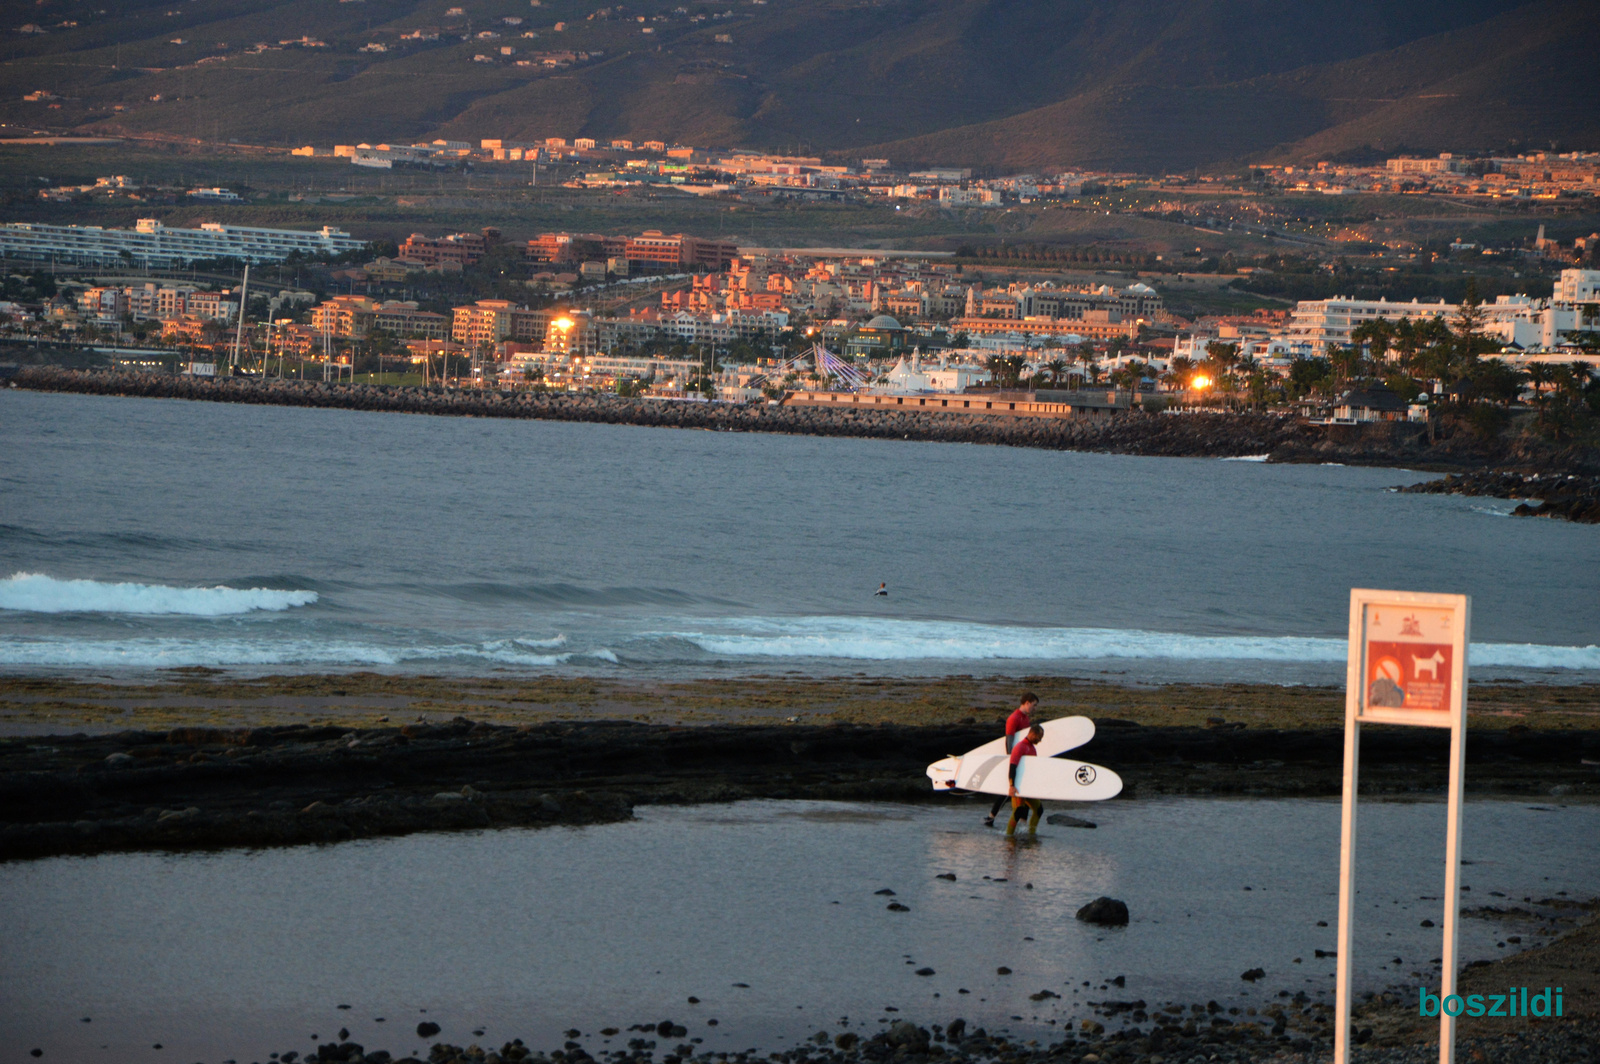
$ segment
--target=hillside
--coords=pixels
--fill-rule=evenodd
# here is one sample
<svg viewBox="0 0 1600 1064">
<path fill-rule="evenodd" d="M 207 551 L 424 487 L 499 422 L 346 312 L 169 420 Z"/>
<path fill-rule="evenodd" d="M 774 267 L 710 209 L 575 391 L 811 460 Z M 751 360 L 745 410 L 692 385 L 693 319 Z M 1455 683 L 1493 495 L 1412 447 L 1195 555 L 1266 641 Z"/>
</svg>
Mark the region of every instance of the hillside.
<svg viewBox="0 0 1600 1064">
<path fill-rule="evenodd" d="M 1577 83 L 1600 40 L 1587 0 L 1306 0 L 1289 6 L 1260 0 L 863 0 L 651 0 L 607 5 L 595 0 L 129 0 L 111 10 L 83 0 L 42 0 L 12 13 L 0 51 L 0 120 L 26 128 L 171 136 L 274 145 L 434 138 L 587 136 L 671 140 L 716 147 L 747 146 L 1007 167 L 1094 166 L 1157 170 L 1212 165 L 1268 153 L 1293 157 L 1372 145 L 1426 149 L 1500 147 L 1513 140 L 1600 147 L 1600 110 Z M 29 102 L 21 97 L 42 88 L 59 99 Z"/>
</svg>

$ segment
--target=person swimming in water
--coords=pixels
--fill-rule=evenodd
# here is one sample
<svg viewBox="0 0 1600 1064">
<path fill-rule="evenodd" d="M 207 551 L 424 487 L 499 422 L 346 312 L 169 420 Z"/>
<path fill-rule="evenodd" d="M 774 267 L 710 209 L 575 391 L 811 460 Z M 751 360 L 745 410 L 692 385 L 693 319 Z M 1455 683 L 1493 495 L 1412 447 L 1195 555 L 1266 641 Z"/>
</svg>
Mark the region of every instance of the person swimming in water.
<svg viewBox="0 0 1600 1064">
<path fill-rule="evenodd" d="M 874 592 L 875 596 L 888 596 L 886 581 L 885 583 L 880 583 L 879 588 Z"/>
</svg>

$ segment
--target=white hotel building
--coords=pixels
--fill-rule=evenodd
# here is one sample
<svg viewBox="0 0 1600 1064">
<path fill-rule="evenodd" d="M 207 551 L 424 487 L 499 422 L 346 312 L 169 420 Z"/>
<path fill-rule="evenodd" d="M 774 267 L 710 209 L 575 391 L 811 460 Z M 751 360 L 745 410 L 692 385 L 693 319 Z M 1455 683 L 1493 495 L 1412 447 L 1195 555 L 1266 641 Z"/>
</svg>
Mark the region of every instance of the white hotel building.
<svg viewBox="0 0 1600 1064">
<path fill-rule="evenodd" d="M 78 265 L 114 265 L 131 257 L 133 264 L 148 267 L 182 266 L 194 261 L 227 258 L 257 263 L 281 261 L 295 251 L 310 257 L 335 256 L 362 249 L 367 243 L 329 225 L 317 231 L 285 230 L 206 223 L 198 229 L 168 228 L 156 219 L 139 219 L 134 229 L 108 229 L 91 226 L 65 226 L 28 223 L 0 224 L 0 257 Z"/>
<path fill-rule="evenodd" d="M 1550 299 L 1537 299 L 1524 295 L 1503 296 L 1482 305 L 1485 333 L 1506 345 L 1528 350 L 1548 350 L 1562 343 L 1564 331 L 1600 331 L 1600 320 L 1583 320 L 1582 304 L 1600 302 L 1600 271 L 1572 269 L 1562 271 Z M 1353 329 L 1367 322 L 1440 319 L 1453 324 L 1461 309 L 1457 304 L 1335 298 L 1300 302 L 1292 313 L 1290 321 L 1276 339 L 1305 354 L 1324 354 L 1329 347 L 1349 346 Z"/>
</svg>

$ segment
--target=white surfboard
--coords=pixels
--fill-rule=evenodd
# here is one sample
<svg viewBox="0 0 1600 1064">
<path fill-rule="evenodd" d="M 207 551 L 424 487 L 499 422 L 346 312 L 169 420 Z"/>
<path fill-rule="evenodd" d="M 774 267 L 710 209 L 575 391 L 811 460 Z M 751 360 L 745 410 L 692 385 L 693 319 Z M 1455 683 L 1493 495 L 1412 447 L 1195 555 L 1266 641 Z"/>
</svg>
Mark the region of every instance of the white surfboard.
<svg viewBox="0 0 1600 1064">
<path fill-rule="evenodd" d="M 1017 787 L 1020 797 L 1056 801 L 1100 801 L 1112 798 L 1121 792 L 1124 784 L 1118 774 L 1104 767 L 1070 759 L 1030 756 L 1020 759 L 1017 776 Z M 1009 758 L 1004 755 L 993 755 L 977 761 L 960 758 L 955 775 L 941 785 L 941 780 L 934 779 L 935 790 L 963 790 L 995 795 L 1009 794 Z"/>
<path fill-rule="evenodd" d="M 1086 744 L 1092 740 L 1095 734 L 1095 725 L 1090 718 L 1083 716 L 1071 716 L 1046 721 L 1039 724 L 1045 734 L 1036 747 L 1040 757 L 1053 757 Z M 1001 736 L 960 755 L 964 758 L 981 758 L 997 754 L 1006 755 L 1005 737 Z"/>
<path fill-rule="evenodd" d="M 1122 781 L 1113 770 L 1053 756 L 1089 742 L 1095 733 L 1092 720 L 1079 716 L 1043 722 L 1044 736 L 1037 745 L 1038 755 L 1025 758 L 1019 769 L 1019 792 L 1024 796 L 1043 800 L 1096 801 L 1113 797 L 1122 790 Z M 947 757 L 927 767 L 926 773 L 936 791 L 963 790 L 994 794 L 1009 793 L 1009 760 L 1003 736 L 959 756 Z"/>
</svg>

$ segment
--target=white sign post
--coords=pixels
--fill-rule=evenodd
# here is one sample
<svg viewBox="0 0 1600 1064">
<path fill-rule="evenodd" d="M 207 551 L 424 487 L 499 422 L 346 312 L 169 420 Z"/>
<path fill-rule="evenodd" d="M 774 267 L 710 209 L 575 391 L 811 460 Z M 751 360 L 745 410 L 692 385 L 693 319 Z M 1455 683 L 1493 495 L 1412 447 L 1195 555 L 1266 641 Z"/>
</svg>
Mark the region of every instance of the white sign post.
<svg viewBox="0 0 1600 1064">
<path fill-rule="evenodd" d="M 1351 1038 L 1352 937 L 1360 728 L 1363 722 L 1451 728 L 1440 1000 L 1440 1063 L 1454 1064 L 1455 1017 L 1446 1011 L 1443 1002 L 1456 991 L 1459 896 L 1459 857 L 1466 721 L 1467 652 L 1470 622 L 1470 596 L 1352 589 L 1350 604 L 1337 969 L 1335 1064 L 1348 1064 Z"/>
</svg>

